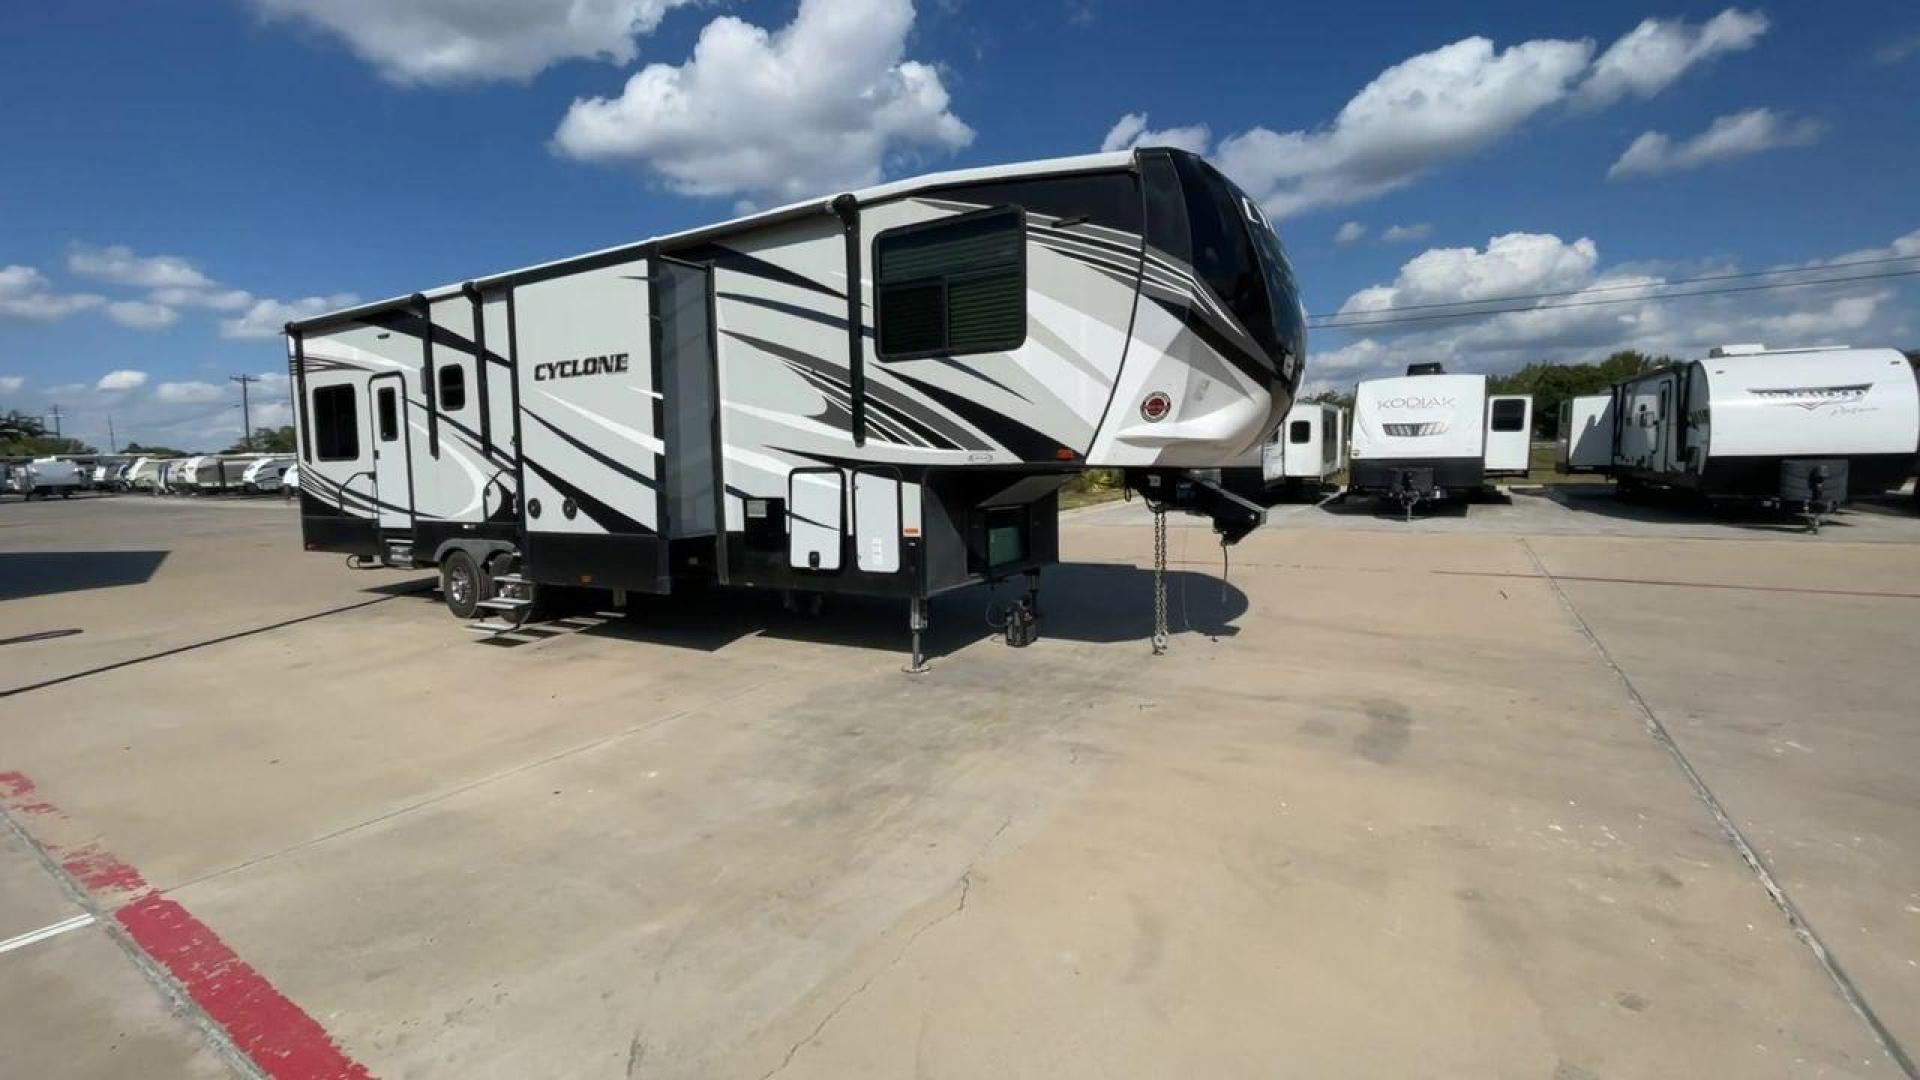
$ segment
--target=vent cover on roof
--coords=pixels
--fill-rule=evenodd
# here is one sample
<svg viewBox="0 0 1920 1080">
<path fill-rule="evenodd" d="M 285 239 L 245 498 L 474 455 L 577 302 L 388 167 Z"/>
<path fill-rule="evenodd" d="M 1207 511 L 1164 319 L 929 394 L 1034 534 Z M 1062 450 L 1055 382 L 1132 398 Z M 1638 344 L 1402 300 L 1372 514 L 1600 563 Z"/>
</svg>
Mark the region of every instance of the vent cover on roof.
<svg viewBox="0 0 1920 1080">
<path fill-rule="evenodd" d="M 1420 362 L 1408 364 L 1406 371 L 1407 376 L 1444 374 L 1443 365 L 1439 362 Z"/>
<path fill-rule="evenodd" d="M 1710 350 L 1709 358 L 1721 358 L 1733 356 L 1756 355 L 1768 351 L 1763 343 L 1745 343 L 1743 344 L 1733 344 L 1714 347 Z"/>
</svg>

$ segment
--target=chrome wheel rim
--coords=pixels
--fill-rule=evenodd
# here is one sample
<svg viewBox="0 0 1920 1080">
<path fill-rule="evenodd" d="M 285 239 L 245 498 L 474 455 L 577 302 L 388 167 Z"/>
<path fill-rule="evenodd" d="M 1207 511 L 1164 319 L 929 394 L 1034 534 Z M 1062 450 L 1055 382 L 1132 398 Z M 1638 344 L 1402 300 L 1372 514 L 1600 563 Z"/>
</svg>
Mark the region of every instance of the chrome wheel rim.
<svg viewBox="0 0 1920 1080">
<path fill-rule="evenodd" d="M 474 584 L 471 572 L 464 567 L 457 566 L 450 569 L 447 590 L 450 598 L 456 605 L 465 606 L 473 599 Z"/>
</svg>

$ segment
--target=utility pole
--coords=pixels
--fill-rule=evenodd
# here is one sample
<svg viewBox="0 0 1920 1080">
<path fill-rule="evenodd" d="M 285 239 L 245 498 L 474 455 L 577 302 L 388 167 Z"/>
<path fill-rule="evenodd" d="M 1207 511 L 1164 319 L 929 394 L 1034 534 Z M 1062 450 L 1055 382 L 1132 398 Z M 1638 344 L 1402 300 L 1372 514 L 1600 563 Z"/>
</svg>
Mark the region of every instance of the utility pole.
<svg viewBox="0 0 1920 1080">
<path fill-rule="evenodd" d="M 63 415 L 59 405 L 54 404 L 49 407 L 49 413 L 54 423 L 56 439 L 62 438 L 61 423 Z"/>
<path fill-rule="evenodd" d="M 242 374 L 228 377 L 230 381 L 240 384 L 242 395 L 243 423 L 243 439 L 242 444 L 246 450 L 251 451 L 252 447 L 253 431 L 250 420 L 249 385 L 260 380 L 257 376 Z"/>
<path fill-rule="evenodd" d="M 110 453 L 117 454 L 117 441 L 110 412 L 107 416 L 109 431 Z"/>
</svg>

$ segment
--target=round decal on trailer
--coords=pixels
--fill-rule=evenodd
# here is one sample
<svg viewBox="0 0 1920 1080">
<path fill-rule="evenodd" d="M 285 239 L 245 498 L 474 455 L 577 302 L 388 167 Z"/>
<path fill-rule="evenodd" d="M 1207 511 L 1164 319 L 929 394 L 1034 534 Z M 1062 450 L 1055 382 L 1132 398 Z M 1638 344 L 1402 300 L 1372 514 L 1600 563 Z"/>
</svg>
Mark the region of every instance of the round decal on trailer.
<svg viewBox="0 0 1920 1080">
<path fill-rule="evenodd" d="M 1151 422 L 1157 422 L 1165 418 L 1171 410 L 1171 399 L 1165 392 L 1155 391 L 1147 396 L 1140 405 L 1140 414 L 1144 420 Z"/>
</svg>

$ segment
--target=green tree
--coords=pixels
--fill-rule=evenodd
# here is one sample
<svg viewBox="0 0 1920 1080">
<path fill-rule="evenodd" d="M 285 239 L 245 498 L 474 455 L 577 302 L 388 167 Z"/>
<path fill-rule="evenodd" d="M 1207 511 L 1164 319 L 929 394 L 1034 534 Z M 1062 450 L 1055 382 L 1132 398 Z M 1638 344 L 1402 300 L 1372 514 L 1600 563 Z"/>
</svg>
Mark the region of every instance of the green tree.
<svg viewBox="0 0 1920 1080">
<path fill-rule="evenodd" d="M 13 410 L 0 416 L 0 456 L 15 457 L 89 454 L 98 452 L 81 439 L 49 436 L 41 418 Z"/>
<path fill-rule="evenodd" d="M 277 428 L 257 428 L 249 446 L 246 440 L 237 441 L 222 453 L 235 454 L 252 452 L 269 453 L 293 453 L 296 448 L 294 430 L 290 425 Z"/>
<path fill-rule="evenodd" d="M 1331 404 L 1351 412 L 1354 402 L 1354 395 L 1350 392 L 1329 389 L 1302 396 L 1298 399 L 1301 403 L 1312 404 Z"/>
</svg>

